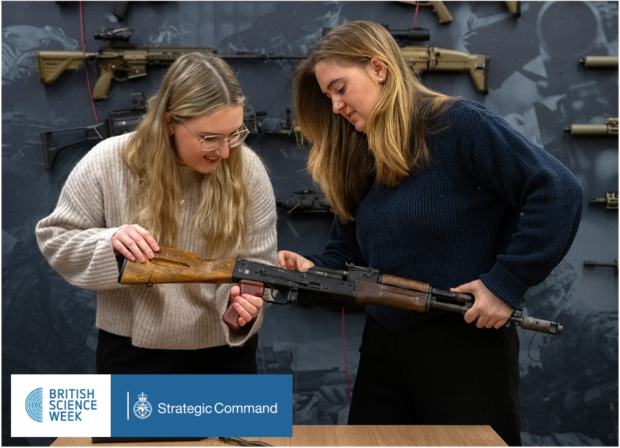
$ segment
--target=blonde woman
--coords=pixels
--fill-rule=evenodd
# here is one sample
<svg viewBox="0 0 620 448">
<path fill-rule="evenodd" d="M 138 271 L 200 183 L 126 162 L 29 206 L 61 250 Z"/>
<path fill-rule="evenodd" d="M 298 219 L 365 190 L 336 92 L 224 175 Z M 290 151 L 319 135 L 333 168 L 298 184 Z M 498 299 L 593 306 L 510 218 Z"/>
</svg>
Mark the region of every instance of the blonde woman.
<svg viewBox="0 0 620 448">
<path fill-rule="evenodd" d="M 40 249 L 51 265 L 69 282 L 79 287 L 97 290 L 97 325 L 99 329 L 97 352 L 97 372 L 105 373 L 256 373 L 257 332 L 262 322 L 262 299 L 246 294 L 239 296 L 239 287 L 231 285 L 177 284 L 146 286 L 119 286 L 116 254 L 142 262 L 159 250 L 159 244 L 197 253 L 203 258 L 241 257 L 272 264 L 276 261 L 276 215 L 273 191 L 264 167 L 258 157 L 243 142 L 248 132 L 243 125 L 243 96 L 237 80 L 225 61 L 193 52 L 180 58 L 169 69 L 156 95 L 150 99 L 146 114 L 135 132 L 105 140 L 89 152 L 69 175 L 54 213 L 37 223 L 36 234 Z M 239 314 L 240 331 L 230 331 L 220 318 L 232 299 Z"/>
<path fill-rule="evenodd" d="M 554 158 L 524 138 L 499 117 L 475 102 L 455 99 L 427 89 L 415 79 L 390 34 L 378 24 L 360 21 L 343 24 L 326 35 L 317 45 L 308 59 L 298 66 L 295 79 L 296 112 L 303 135 L 312 143 L 308 170 L 323 189 L 337 215 L 324 254 L 304 256 L 282 250 L 277 257 L 280 266 L 305 270 L 315 264 L 342 270 L 347 262 L 379 269 L 384 273 L 426 282 L 436 287 L 475 295 L 475 305 L 463 316 L 440 311 L 423 314 L 369 305 L 348 424 L 407 424 L 490 425 L 510 445 L 520 445 L 518 337 L 515 327 L 502 327 L 528 288 L 542 281 L 566 254 L 576 234 L 582 210 L 582 188 L 572 174 Z"/>
</svg>

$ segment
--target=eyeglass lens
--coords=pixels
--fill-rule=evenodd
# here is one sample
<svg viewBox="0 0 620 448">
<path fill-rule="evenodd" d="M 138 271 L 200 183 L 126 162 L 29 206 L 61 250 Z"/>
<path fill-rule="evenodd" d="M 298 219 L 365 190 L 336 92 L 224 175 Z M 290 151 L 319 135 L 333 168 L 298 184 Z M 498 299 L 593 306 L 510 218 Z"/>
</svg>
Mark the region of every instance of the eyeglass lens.
<svg viewBox="0 0 620 448">
<path fill-rule="evenodd" d="M 245 138 L 249 132 L 247 129 L 245 129 L 235 133 L 227 139 L 221 138 L 205 138 L 201 143 L 201 149 L 205 151 L 212 151 L 219 148 L 223 144 L 224 140 L 228 141 L 229 147 L 234 147 L 241 143 Z"/>
</svg>

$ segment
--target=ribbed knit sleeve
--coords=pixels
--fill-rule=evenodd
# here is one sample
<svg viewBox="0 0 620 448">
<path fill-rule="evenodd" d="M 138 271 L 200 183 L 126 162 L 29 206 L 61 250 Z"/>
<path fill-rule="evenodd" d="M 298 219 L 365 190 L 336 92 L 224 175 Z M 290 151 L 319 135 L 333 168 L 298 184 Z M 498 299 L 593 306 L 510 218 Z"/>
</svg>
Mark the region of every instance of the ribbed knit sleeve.
<svg viewBox="0 0 620 448">
<path fill-rule="evenodd" d="M 360 266 L 365 266 L 366 264 L 361 253 L 356 239 L 355 222 L 353 221 L 343 225 L 336 215 L 330 231 L 329 240 L 322 254 L 304 254 L 303 256 L 319 266 L 334 269 L 346 269 L 346 263 L 353 263 Z"/>
<path fill-rule="evenodd" d="M 521 214 L 517 227 L 506 250 L 497 256 L 497 261 L 490 271 L 482 274 L 480 278 L 487 288 L 514 308 L 518 307 L 527 289 L 543 281 L 567 253 L 576 235 L 582 214 L 583 190 L 575 176 L 556 159 L 541 148 L 530 142 L 496 114 L 473 104 L 470 111 L 478 116 L 475 137 L 467 148 L 463 161 L 469 168 L 481 186 L 494 192 Z"/>
<path fill-rule="evenodd" d="M 106 217 L 105 208 L 109 194 L 108 183 L 123 183 L 122 177 L 117 165 L 122 162 L 115 157 L 127 140 L 126 138 L 102 142 L 83 158 L 70 174 L 63 188 L 56 208 L 52 214 L 39 222 L 36 227 L 36 236 L 41 251 L 52 267 L 70 283 L 81 288 L 100 290 L 123 287 L 118 282 L 118 269 L 110 238 L 118 229 L 123 219 L 119 209 Z"/>
</svg>

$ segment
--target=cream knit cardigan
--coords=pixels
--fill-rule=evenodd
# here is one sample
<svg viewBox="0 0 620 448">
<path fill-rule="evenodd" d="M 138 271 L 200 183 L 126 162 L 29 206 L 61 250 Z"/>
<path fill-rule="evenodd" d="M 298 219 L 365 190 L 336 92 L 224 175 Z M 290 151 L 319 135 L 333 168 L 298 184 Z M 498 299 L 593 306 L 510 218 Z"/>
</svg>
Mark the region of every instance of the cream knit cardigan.
<svg viewBox="0 0 620 448">
<path fill-rule="evenodd" d="M 114 334 L 131 337 L 133 346 L 161 349 L 197 349 L 224 345 L 239 346 L 260 328 L 263 317 L 262 307 L 258 318 L 238 331 L 231 330 L 222 322 L 221 317 L 226 308 L 231 285 L 186 284 L 142 285 L 119 285 L 118 280 L 119 272 L 111 241 L 112 236 L 123 224 L 129 224 L 128 197 L 133 176 L 121 160 L 121 152 L 133 134 L 127 134 L 105 140 L 92 149 L 71 172 L 63 188 L 56 208 L 51 215 L 40 221 L 36 228 L 36 236 L 40 249 L 52 267 L 70 283 L 76 286 L 97 291 L 97 327 Z M 254 220 L 248 235 L 249 251 L 237 253 L 237 257 L 275 265 L 277 244 L 275 198 L 266 170 L 256 154 L 242 146 L 244 170 L 243 178 L 251 199 Z M 183 198 L 175 248 L 193 252 L 204 258 L 211 258 L 206 250 L 204 238 L 191 222 L 194 211 L 200 202 L 195 185 L 196 173 L 188 167 L 177 166 L 181 173 Z"/>
</svg>

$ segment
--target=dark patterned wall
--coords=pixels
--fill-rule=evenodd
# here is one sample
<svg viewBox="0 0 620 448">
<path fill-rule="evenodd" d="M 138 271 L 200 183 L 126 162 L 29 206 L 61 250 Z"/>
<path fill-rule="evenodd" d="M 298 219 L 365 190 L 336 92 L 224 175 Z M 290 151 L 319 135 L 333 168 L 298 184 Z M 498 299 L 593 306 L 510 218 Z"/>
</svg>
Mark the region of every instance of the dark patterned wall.
<svg viewBox="0 0 620 448">
<path fill-rule="evenodd" d="M 40 131 L 95 125 L 86 85 L 85 68 L 65 72 L 49 87 L 39 83 L 35 52 L 39 50 L 81 50 L 79 6 L 76 2 L 2 2 L 2 342 L 2 445 L 49 445 L 54 439 L 10 438 L 10 374 L 95 373 L 95 292 L 73 288 L 51 269 L 38 250 L 34 234 L 35 223 L 53 210 L 66 177 L 92 144 L 78 145 L 59 154 L 53 169 L 45 171 Z M 440 25 L 429 7 L 420 7 L 416 25 L 430 30 L 432 46 L 490 56 L 488 96 L 477 91 L 467 71 L 425 73 L 422 81 L 432 89 L 478 101 L 507 119 L 512 125 L 563 162 L 581 180 L 587 200 L 618 189 L 618 138 L 573 138 L 563 131 L 573 123 L 602 123 L 607 117 L 618 117 L 618 71 L 585 69 L 577 61 L 586 55 L 618 55 L 618 2 L 521 2 L 521 17 L 512 16 L 504 2 L 445 2 L 455 20 Z M 618 277 L 613 268 L 584 268 L 583 260 L 611 263 L 618 258 L 618 213 L 586 204 L 579 234 L 564 261 L 545 282 L 527 294 L 527 313 L 564 324 L 564 335 L 555 337 L 521 331 L 521 389 L 524 445 L 618 445 Z M 102 44 L 92 36 L 105 26 L 134 28 L 133 42 L 141 46 L 211 46 L 225 53 L 244 51 L 304 55 L 320 37 L 322 28 L 358 19 L 372 20 L 395 29 L 411 28 L 416 6 L 397 2 L 131 2 L 123 22 L 113 16 L 114 2 L 87 2 L 83 4 L 86 50 L 94 51 Z M 295 424 L 345 424 L 348 413 L 341 310 L 305 302 L 289 311 L 287 307 L 270 307 L 260 333 L 259 368 L 266 373 L 294 373 Z M 291 79 L 295 61 L 231 62 L 250 104 L 267 115 L 260 117 L 264 130 L 277 129 L 286 119 L 286 108 L 291 106 Z M 277 199 L 286 199 L 295 191 L 313 186 L 305 168 L 308 148 L 297 148 L 294 138 L 282 135 L 254 134 L 249 143 L 267 163 Z M 304 253 L 321 251 L 327 239 L 332 215 L 291 213 L 278 212 L 278 247 Z M 112 84 L 107 100 L 95 103 L 100 122 L 111 111 L 128 108 L 131 92 L 155 93 L 163 69 L 150 66 L 146 77 Z M 351 387 L 358 363 L 364 316 L 359 310 L 345 310 L 347 362 Z M 100 76 L 95 63 L 87 62 L 91 85 Z"/>
</svg>

